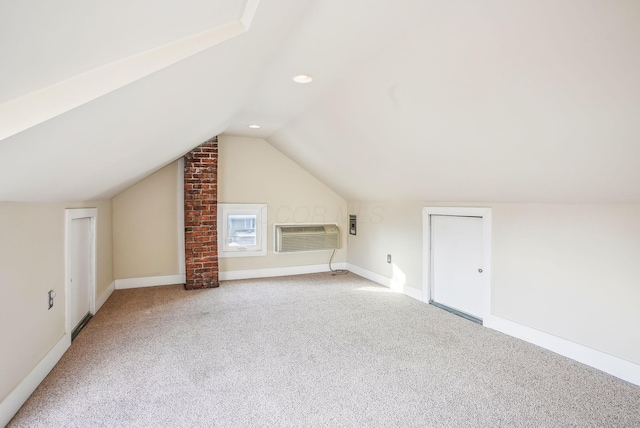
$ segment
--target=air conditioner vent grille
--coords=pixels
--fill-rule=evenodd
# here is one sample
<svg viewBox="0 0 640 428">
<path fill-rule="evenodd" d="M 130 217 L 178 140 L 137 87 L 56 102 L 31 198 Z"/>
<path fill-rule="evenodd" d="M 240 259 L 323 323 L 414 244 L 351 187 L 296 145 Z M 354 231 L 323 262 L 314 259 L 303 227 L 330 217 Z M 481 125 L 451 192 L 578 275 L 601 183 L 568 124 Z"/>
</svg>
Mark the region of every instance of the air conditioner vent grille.
<svg viewBox="0 0 640 428">
<path fill-rule="evenodd" d="M 325 232 L 324 226 L 282 226 L 281 229 L 282 233 L 288 234 L 289 233 L 296 233 L 294 234 L 303 233 L 320 233 L 324 234 Z"/>
<path fill-rule="evenodd" d="M 282 253 L 289 252 L 328 250 L 339 248 L 339 229 L 336 225 L 330 224 L 325 225 L 284 225 L 276 226 L 276 252 Z"/>
</svg>

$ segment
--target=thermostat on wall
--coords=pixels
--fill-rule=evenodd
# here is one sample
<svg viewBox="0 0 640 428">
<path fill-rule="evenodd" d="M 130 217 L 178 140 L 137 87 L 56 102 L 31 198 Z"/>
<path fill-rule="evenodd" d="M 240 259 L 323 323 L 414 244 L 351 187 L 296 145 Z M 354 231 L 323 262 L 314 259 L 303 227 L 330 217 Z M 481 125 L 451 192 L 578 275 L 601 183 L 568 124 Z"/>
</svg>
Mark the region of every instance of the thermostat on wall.
<svg viewBox="0 0 640 428">
<path fill-rule="evenodd" d="M 357 222 L 356 219 L 356 215 L 350 215 L 349 218 L 349 231 L 350 235 L 356 235 L 356 231 L 357 225 L 356 227 Z"/>
</svg>

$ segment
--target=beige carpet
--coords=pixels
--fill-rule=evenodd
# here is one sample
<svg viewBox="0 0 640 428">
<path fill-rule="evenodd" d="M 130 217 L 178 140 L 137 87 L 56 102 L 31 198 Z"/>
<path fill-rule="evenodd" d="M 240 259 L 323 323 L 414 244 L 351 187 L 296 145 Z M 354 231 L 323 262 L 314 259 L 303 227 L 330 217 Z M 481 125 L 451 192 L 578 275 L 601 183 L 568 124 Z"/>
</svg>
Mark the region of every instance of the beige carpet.
<svg viewBox="0 0 640 428">
<path fill-rule="evenodd" d="M 372 283 L 354 275 L 317 274 L 281 278 L 224 282 L 218 290 L 185 291 L 179 286 L 116 291 L 80 334 L 62 359 L 8 426 L 12 427 L 359 427 L 563 427 L 640 427 L 640 388 L 532 345 L 488 329 Z"/>
</svg>

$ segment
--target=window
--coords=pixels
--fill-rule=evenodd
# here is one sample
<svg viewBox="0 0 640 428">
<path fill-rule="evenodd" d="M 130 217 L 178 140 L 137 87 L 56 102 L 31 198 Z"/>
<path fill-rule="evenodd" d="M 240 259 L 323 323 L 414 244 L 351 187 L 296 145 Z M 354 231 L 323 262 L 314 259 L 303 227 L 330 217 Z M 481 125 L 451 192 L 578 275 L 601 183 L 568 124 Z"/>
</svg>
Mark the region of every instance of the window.
<svg viewBox="0 0 640 428">
<path fill-rule="evenodd" d="M 219 257 L 266 256 L 267 204 L 218 204 L 218 229 Z"/>
</svg>

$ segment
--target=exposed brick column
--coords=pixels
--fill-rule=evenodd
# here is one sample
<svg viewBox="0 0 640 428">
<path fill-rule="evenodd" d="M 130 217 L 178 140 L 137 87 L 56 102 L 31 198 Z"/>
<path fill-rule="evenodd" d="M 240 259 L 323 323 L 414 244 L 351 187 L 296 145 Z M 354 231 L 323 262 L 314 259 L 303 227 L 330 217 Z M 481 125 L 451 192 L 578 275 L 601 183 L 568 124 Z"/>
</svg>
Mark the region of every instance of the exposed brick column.
<svg viewBox="0 0 640 428">
<path fill-rule="evenodd" d="M 214 137 L 185 155 L 184 169 L 185 231 L 186 280 L 185 289 L 191 289 L 214 288 L 219 286 L 218 277 L 217 218 L 217 174 L 218 140 Z"/>
</svg>

